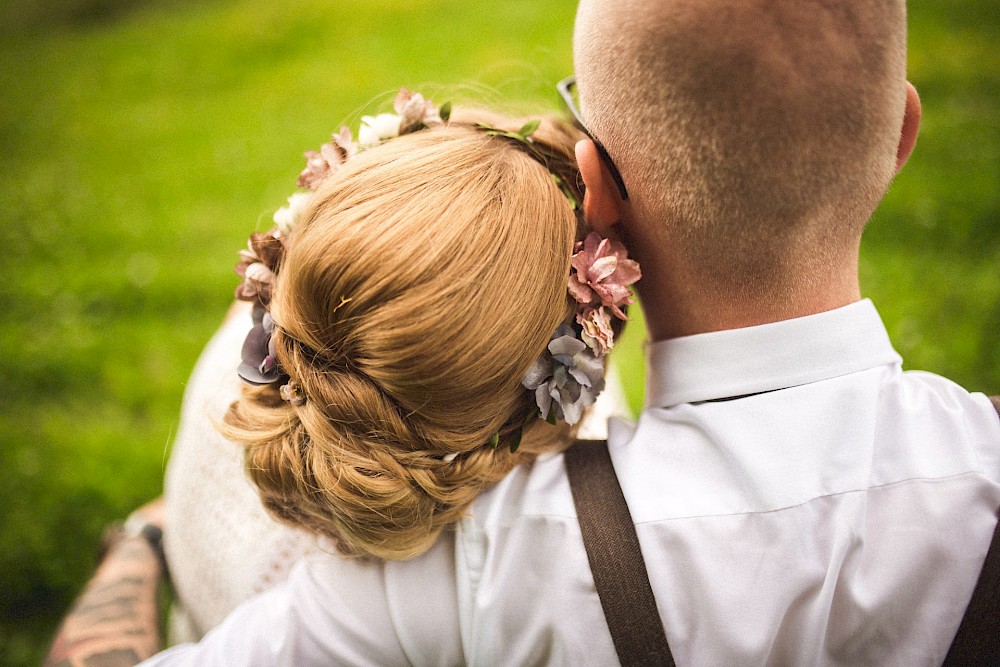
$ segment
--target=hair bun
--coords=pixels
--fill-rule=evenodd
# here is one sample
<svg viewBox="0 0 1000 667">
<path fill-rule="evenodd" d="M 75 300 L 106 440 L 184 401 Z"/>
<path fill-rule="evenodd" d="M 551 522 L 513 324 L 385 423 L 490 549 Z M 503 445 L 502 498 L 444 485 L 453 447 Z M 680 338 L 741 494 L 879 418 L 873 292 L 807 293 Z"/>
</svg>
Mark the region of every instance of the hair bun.
<svg viewBox="0 0 1000 667">
<path fill-rule="evenodd" d="M 226 417 L 222 432 L 246 446 L 246 468 L 265 505 L 275 516 L 332 538 L 345 553 L 396 559 L 414 556 L 428 549 L 443 529 L 459 520 L 479 493 L 521 462 L 567 445 L 568 428 L 533 419 L 524 429 L 521 448 L 512 453 L 506 439 L 535 411 L 534 397 L 520 384 L 525 372 L 547 347 L 553 331 L 576 312 L 565 291 L 571 253 L 578 236 L 578 218 L 544 166 L 509 142 L 486 140 L 481 130 L 461 121 L 404 136 L 358 155 L 323 180 L 314 193 L 316 200 L 294 231 L 273 289 L 271 308 L 279 327 L 274 339 L 278 361 L 309 399 L 297 408 L 279 399 L 274 386 L 248 387 Z M 575 135 L 546 121 L 539 130 L 549 150 L 572 166 Z M 493 126 L 521 127 L 523 120 L 484 118 Z"/>
</svg>

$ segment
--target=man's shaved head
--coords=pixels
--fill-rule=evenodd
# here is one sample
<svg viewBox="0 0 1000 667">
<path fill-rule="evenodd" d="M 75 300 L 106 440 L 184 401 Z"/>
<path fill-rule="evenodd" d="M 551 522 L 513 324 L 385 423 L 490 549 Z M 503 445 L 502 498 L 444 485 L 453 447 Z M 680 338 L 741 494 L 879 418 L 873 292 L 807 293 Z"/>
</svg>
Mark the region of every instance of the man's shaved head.
<svg viewBox="0 0 1000 667">
<path fill-rule="evenodd" d="M 893 176 L 905 102 L 905 0 L 582 0 L 578 11 L 574 48 L 582 111 L 595 135 L 604 143 L 620 169 L 632 196 L 635 214 L 661 226 L 655 233 L 665 242 L 681 245 L 706 273 L 738 280 L 777 269 L 783 257 L 815 248 L 817 262 L 840 246 L 856 246 L 860 233 Z"/>
</svg>

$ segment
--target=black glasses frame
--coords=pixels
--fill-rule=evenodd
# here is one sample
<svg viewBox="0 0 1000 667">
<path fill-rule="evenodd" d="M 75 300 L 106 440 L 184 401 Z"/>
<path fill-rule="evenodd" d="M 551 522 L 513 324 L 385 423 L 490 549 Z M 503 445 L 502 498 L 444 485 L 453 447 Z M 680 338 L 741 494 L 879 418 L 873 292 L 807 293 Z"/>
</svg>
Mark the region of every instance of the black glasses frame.
<svg viewBox="0 0 1000 667">
<path fill-rule="evenodd" d="M 576 121 L 582 131 L 595 145 L 599 155 L 608 169 L 616 185 L 622 200 L 628 200 L 629 195 L 621 175 L 605 147 L 591 132 L 584 121 L 581 114 L 576 105 L 574 98 L 574 91 L 576 87 L 576 76 L 570 76 L 558 82 L 556 88 L 563 102 Z"/>
</svg>

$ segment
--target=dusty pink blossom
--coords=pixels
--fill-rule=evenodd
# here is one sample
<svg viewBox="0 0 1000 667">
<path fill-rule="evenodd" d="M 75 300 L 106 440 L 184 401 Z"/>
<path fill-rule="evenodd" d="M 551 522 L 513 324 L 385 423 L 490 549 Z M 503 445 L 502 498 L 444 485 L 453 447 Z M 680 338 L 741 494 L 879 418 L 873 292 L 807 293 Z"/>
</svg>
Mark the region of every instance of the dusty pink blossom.
<svg viewBox="0 0 1000 667">
<path fill-rule="evenodd" d="M 286 384 L 280 386 L 279 391 L 280 397 L 294 406 L 300 406 L 305 404 L 306 400 L 306 396 L 304 391 L 300 385 L 293 380 L 289 380 Z"/>
<path fill-rule="evenodd" d="M 590 232 L 583 242 L 578 242 L 574 250 L 568 286 L 570 294 L 582 305 L 596 308 L 603 305 L 610 309 L 612 314 L 623 320 L 628 319 L 620 307 L 634 302 L 630 286 L 640 279 L 641 273 L 638 263 L 627 258 L 627 253 L 623 245 L 616 241 L 601 238 L 596 232 Z"/>
<path fill-rule="evenodd" d="M 316 184 L 329 172 L 329 167 L 325 159 L 318 151 L 308 151 L 304 153 L 306 160 L 306 166 L 300 174 L 296 182 L 297 186 L 307 188 L 311 190 L 315 188 Z"/>
<path fill-rule="evenodd" d="M 339 133 L 332 135 L 332 141 L 322 145 L 319 152 L 315 151 L 308 151 L 304 154 L 307 160 L 306 167 L 300 174 L 297 181 L 297 185 L 314 191 L 321 180 L 329 174 L 334 172 L 357 152 L 358 148 L 352 137 L 350 129 L 344 125 Z"/>
<path fill-rule="evenodd" d="M 278 229 L 265 233 L 253 233 L 250 237 L 247 248 L 239 252 L 240 262 L 235 266 L 236 273 L 244 279 L 236 289 L 235 297 L 240 300 L 258 302 L 266 306 L 269 302 L 275 274 L 279 267 L 284 248 L 278 234 Z"/>
<path fill-rule="evenodd" d="M 394 110 L 401 120 L 399 130 L 400 135 L 420 129 L 425 126 L 442 122 L 438 108 L 431 102 L 425 99 L 421 94 L 412 92 L 403 87 L 394 99 Z"/>
<path fill-rule="evenodd" d="M 612 329 L 610 316 L 602 306 L 597 308 L 585 308 L 578 312 L 576 320 L 582 327 L 581 337 L 584 343 L 593 350 L 598 357 L 605 356 L 614 346 L 614 333 Z"/>
<path fill-rule="evenodd" d="M 322 146 L 321 151 L 328 161 L 336 160 L 338 164 L 342 164 L 354 156 L 358 151 L 358 144 L 354 141 L 350 129 L 343 125 L 339 133 L 332 135 L 332 142 Z"/>
</svg>

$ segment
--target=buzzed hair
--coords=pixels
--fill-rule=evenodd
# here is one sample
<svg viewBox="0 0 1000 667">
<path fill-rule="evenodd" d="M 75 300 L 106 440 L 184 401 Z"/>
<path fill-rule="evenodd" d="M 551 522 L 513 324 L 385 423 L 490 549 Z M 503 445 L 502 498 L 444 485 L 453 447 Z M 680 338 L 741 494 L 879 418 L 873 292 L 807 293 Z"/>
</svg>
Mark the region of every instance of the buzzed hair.
<svg viewBox="0 0 1000 667">
<path fill-rule="evenodd" d="M 682 246 L 692 260 L 710 279 L 738 281 L 780 270 L 790 253 L 811 254 L 810 262 L 857 245 L 862 231 L 893 177 L 905 103 L 906 13 L 904 0 L 581 0 L 573 49 L 583 112 L 594 134 L 604 143 L 623 174 L 637 214 L 657 220 L 659 239 Z"/>
</svg>

